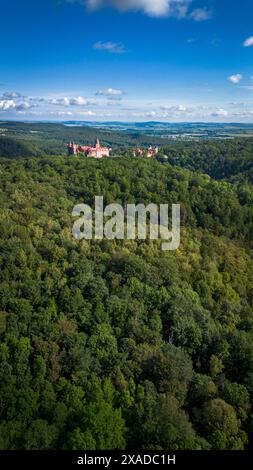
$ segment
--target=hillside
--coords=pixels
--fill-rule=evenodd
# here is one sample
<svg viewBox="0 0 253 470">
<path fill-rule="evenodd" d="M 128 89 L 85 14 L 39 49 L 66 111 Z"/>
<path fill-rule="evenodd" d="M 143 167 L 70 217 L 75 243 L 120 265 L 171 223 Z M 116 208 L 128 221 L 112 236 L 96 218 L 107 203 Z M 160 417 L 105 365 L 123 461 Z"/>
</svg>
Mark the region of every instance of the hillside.
<svg viewBox="0 0 253 470">
<path fill-rule="evenodd" d="M 0 237 L 0 384 L 1 392 L 0 415 L 0 449 L 7 449 L 171 449 L 244 449 L 252 444 L 253 341 L 252 288 L 253 191 L 239 185 L 235 185 L 163 163 L 141 159 L 122 158 L 97 161 L 79 158 L 50 157 L 22 159 L 2 159 L 0 163 L 1 194 L 0 199 L 2 213 Z M 95 195 L 104 195 L 105 203 L 182 203 L 182 244 L 177 252 L 162 252 L 159 241 L 74 241 L 71 232 L 73 221 L 71 213 L 74 204 L 82 202 L 93 204 Z"/>
<path fill-rule="evenodd" d="M 253 183 L 253 139 L 237 139 L 233 140 L 207 141 L 192 143 L 176 144 L 163 147 L 161 153 L 166 154 L 170 163 L 180 167 L 209 174 L 212 178 L 219 179 L 225 179 L 233 181 Z"/>
<path fill-rule="evenodd" d="M 11 137 L 1 137 L 0 135 L 0 155 L 5 157 L 6 158 L 14 158 L 22 156 L 30 157 L 31 156 L 36 156 L 40 155 L 40 151 L 39 149 L 35 144 L 28 141 L 23 140 L 19 140 Z"/>
<path fill-rule="evenodd" d="M 82 125 L 74 125 L 69 126 L 62 123 L 34 123 L 10 122 L 0 123 L 0 157 L 17 156 L 31 156 L 30 147 L 32 145 L 34 150 L 32 155 L 36 156 L 57 155 L 65 155 L 67 151 L 66 146 L 69 141 L 74 141 L 83 145 L 93 145 L 98 136 L 104 145 L 117 149 L 123 147 L 145 146 L 150 145 L 161 145 L 167 141 L 160 137 L 144 135 L 138 132 L 123 134 L 123 133 L 105 129 L 98 129 L 94 127 Z M 13 154 L 9 150 L 13 141 Z M 21 145 L 18 154 L 16 150 L 18 145 Z M 24 144 L 28 151 L 21 147 Z"/>
<path fill-rule="evenodd" d="M 232 138 L 228 140 L 207 140 L 183 142 L 171 140 L 171 136 L 175 130 L 172 125 L 172 134 L 162 138 L 153 123 L 141 123 L 131 128 L 130 124 L 123 133 L 123 124 L 120 132 L 111 127 L 98 127 L 74 123 L 70 125 L 51 123 L 29 123 L 7 122 L 2 124 L 4 133 L 0 134 L 0 158 L 29 157 L 33 156 L 40 157 L 50 155 L 67 155 L 67 142 L 72 141 L 85 145 L 93 145 L 98 135 L 103 144 L 112 148 L 112 156 L 133 156 L 133 147 L 146 147 L 150 145 L 158 146 L 160 150 L 158 158 L 162 161 L 167 161 L 172 165 L 207 174 L 215 179 L 224 179 L 236 183 L 253 184 L 253 138 Z M 151 134 L 141 134 L 141 128 L 148 129 L 148 124 L 153 125 Z M 240 132 L 246 132 L 247 126 L 234 125 L 234 129 Z M 206 128 L 211 132 L 214 128 L 223 129 L 224 126 L 215 126 L 210 124 Z M 189 125 L 193 133 L 197 132 L 199 124 Z M 177 132 L 185 130 L 186 125 L 181 124 Z M 164 160 L 164 155 L 169 158 Z"/>
</svg>

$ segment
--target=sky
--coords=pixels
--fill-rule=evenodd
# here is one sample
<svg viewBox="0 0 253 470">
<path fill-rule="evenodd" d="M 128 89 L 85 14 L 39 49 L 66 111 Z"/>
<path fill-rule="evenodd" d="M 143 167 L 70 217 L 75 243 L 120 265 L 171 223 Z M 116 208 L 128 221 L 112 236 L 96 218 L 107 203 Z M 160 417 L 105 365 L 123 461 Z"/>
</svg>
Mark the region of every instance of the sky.
<svg viewBox="0 0 253 470">
<path fill-rule="evenodd" d="M 118 121 L 219 122 L 253 122 L 253 0 L 35 0 L 1 0 L 0 29 L 1 54 L 0 59 L 0 120 L 43 120 Z"/>
</svg>

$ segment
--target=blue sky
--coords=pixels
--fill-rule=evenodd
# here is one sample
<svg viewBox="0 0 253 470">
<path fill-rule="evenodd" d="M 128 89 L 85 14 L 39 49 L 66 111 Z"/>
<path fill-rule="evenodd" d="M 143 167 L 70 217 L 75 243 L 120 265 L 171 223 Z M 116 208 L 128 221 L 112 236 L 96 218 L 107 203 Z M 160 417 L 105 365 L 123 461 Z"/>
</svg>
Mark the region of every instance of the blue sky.
<svg viewBox="0 0 253 470">
<path fill-rule="evenodd" d="M 253 122 L 253 0 L 35 0 L 1 0 L 0 33 L 1 54 L 0 67 L 0 119 L 58 120 L 143 121 L 147 120 L 170 121 L 184 121 Z"/>
</svg>

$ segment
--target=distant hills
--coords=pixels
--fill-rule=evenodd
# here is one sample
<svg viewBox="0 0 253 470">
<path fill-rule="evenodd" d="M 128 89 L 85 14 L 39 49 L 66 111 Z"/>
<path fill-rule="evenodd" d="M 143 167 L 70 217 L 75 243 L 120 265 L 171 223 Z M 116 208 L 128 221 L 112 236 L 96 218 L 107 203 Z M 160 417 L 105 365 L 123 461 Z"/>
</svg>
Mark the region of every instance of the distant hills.
<svg viewBox="0 0 253 470">
<path fill-rule="evenodd" d="M 231 137 L 239 135 L 253 135 L 253 124 L 237 123 L 222 123 L 184 122 L 180 123 L 152 121 L 142 122 L 125 122 L 111 121 L 107 122 L 71 121 L 67 121 L 62 123 L 69 127 L 82 126 L 118 131 L 126 133 L 132 133 L 137 132 L 160 136 L 164 138 L 177 137 L 183 136 L 187 137 L 187 134 L 191 134 L 194 138 L 212 138 Z"/>
</svg>

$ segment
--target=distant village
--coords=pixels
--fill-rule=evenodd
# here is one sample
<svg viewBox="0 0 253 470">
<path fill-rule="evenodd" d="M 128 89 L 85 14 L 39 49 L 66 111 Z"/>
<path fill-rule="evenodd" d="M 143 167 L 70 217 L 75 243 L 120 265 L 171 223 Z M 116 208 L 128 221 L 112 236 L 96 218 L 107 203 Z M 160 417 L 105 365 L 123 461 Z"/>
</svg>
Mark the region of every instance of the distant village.
<svg viewBox="0 0 253 470">
<path fill-rule="evenodd" d="M 109 157 L 112 149 L 108 147 L 101 146 L 98 137 L 96 143 L 95 147 L 87 146 L 82 146 L 70 141 L 68 145 L 68 152 L 70 156 L 81 154 L 83 154 L 87 157 L 101 159 L 99 158 Z M 133 157 L 146 157 L 151 158 L 157 155 L 159 150 L 158 147 L 153 148 L 151 145 L 147 148 L 137 148 L 133 150 Z"/>
</svg>

